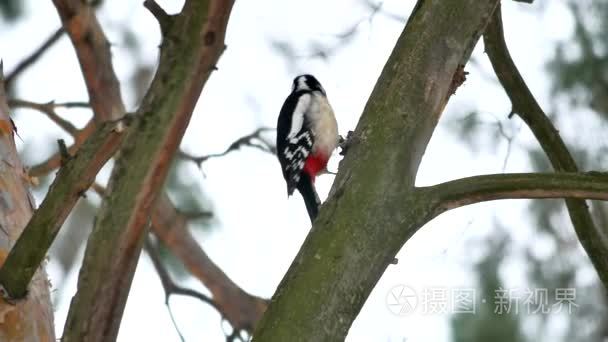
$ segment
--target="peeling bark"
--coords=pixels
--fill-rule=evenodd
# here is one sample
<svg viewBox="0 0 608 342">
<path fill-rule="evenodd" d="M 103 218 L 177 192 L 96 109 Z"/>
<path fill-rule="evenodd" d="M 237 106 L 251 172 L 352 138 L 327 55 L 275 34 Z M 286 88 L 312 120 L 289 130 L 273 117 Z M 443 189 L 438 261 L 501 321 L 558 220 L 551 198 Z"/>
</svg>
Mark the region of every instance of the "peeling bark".
<svg viewBox="0 0 608 342">
<path fill-rule="evenodd" d="M 30 218 L 34 209 L 34 201 L 29 191 L 29 179 L 18 156 L 15 145 L 13 127 L 10 120 L 8 107 L 5 96 L 0 64 L 0 264 L 4 262 L 6 256 Z M 52 309 L 49 292 L 49 282 L 43 266 L 36 266 L 36 271 L 29 288 L 29 292 L 27 297 L 14 303 L 8 303 L 5 299 L 0 299 L 0 341 L 15 342 L 54 342 L 55 338 Z"/>
</svg>

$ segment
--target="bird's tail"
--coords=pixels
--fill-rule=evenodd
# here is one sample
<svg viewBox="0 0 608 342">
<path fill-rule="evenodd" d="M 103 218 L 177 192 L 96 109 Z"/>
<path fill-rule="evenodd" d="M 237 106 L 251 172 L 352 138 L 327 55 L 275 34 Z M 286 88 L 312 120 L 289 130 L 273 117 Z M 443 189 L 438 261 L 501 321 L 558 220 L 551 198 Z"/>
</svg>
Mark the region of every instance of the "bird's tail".
<svg viewBox="0 0 608 342">
<path fill-rule="evenodd" d="M 320 200 L 316 191 L 313 184 L 312 180 L 309 175 L 305 172 L 303 172 L 297 186 L 298 191 L 300 192 L 304 200 L 311 222 L 313 223 L 318 214 L 320 204 Z"/>
</svg>

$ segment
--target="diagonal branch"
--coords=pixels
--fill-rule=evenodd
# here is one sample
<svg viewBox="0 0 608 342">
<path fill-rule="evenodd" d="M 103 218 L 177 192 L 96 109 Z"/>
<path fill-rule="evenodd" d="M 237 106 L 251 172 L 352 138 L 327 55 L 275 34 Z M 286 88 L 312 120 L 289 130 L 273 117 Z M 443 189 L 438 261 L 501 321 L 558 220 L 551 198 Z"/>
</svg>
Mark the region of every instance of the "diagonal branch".
<svg viewBox="0 0 608 342">
<path fill-rule="evenodd" d="M 143 4 L 145 8 L 149 10 L 150 12 L 157 20 L 161 29 L 161 33 L 165 36 L 168 33 L 173 17 L 166 12 L 156 1 L 152 0 L 145 0 Z"/>
<path fill-rule="evenodd" d="M 518 70 L 509 53 L 504 37 L 500 7 L 494 13 L 492 21 L 488 24 L 484 36 L 484 45 L 494 70 L 512 103 L 512 111 L 522 118 L 534 134 L 554 168 L 558 172 L 578 172 L 578 168 L 568 149 L 557 131 L 532 94 Z M 574 228 L 581 243 L 588 254 L 604 285 L 608 289 L 608 232 L 602 230 L 603 228 L 595 225 L 585 201 L 572 199 L 567 199 L 566 203 Z"/>
<path fill-rule="evenodd" d="M 76 52 L 86 84 L 91 104 L 96 121 L 103 121 L 117 119 L 124 115 L 125 110 L 120 91 L 119 83 L 112 65 L 110 45 L 94 13 L 94 9 L 84 1 L 78 0 L 52 0 L 55 6 L 65 29 L 70 37 Z"/>
<path fill-rule="evenodd" d="M 167 195 L 163 192 L 157 200 L 155 209 L 152 215 L 152 230 L 162 243 L 184 264 L 185 268 L 205 286 L 211 293 L 215 302 L 221 310 L 219 310 L 235 330 L 245 330 L 251 333 L 254 326 L 261 318 L 266 308 L 267 304 L 265 300 L 247 293 L 236 284 L 213 262 L 194 238 L 187 227 L 188 218 L 175 209 L 173 204 Z"/>
<path fill-rule="evenodd" d="M 152 221 L 152 231 L 163 245 L 170 250 L 173 255 L 181 261 L 185 268 L 211 292 L 216 308 L 230 324 L 235 332 L 244 331 L 251 333 L 254 326 L 261 318 L 267 307 L 267 301 L 259 297 L 249 294 L 232 281 L 208 255 L 190 232 L 187 225 L 192 218 L 184 212 L 177 210 L 166 193 L 162 193 L 158 199 L 151 217 Z M 106 190 L 99 183 L 94 183 L 91 188 L 102 197 Z"/>
<path fill-rule="evenodd" d="M 13 84 L 15 79 L 24 71 L 33 64 L 52 46 L 63 36 L 65 31 L 62 26 L 54 32 L 46 41 L 29 56 L 25 58 L 22 62 L 18 64 L 15 68 L 5 79 L 5 86 L 7 90 L 10 90 Z"/>
<path fill-rule="evenodd" d="M 171 160 L 176 152 L 201 92 L 225 47 L 224 38 L 233 1 L 211 0 L 190 0 L 185 2 L 183 9 L 175 18 L 168 34 L 161 43 L 159 66 L 153 81 L 136 113 L 132 128 L 128 131 L 116 161 L 108 187 L 110 191 L 104 200 L 88 242 L 78 281 L 77 292 L 71 303 L 64 330 L 63 341 L 100 341 L 115 340 L 147 228 L 148 218 L 168 172 Z"/>
<path fill-rule="evenodd" d="M 27 108 L 36 110 L 43 113 L 52 121 L 58 126 L 64 130 L 72 136 L 76 136 L 78 133 L 78 129 L 69 121 L 62 118 L 55 112 L 55 108 L 59 107 L 61 106 L 54 103 L 55 102 L 43 103 L 38 103 L 17 99 L 12 99 L 8 101 L 9 106 L 13 108 Z M 66 108 L 73 105 L 71 104 L 65 106 Z"/>
<path fill-rule="evenodd" d="M 372 290 L 403 245 L 428 219 L 424 201 L 420 202 L 414 187 L 415 180 L 422 157 L 455 84 L 455 76 L 466 62 L 500 0 L 469 0 L 429 1 L 419 0 L 394 48 L 375 85 L 352 137 L 362 142 L 353 144 L 342 161 L 330 193 L 301 248 L 280 284 L 264 316 L 256 328 L 252 341 L 342 341 Z"/>
<path fill-rule="evenodd" d="M 427 187 L 416 188 L 430 195 L 429 201 L 434 207 L 434 211 L 437 215 L 445 211 L 480 202 L 504 199 L 566 198 L 608 200 L 608 173 L 591 172 L 586 174 L 574 173 L 526 173 L 482 175 L 459 179 Z"/>
<path fill-rule="evenodd" d="M 215 309 L 219 311 L 219 309 L 211 298 L 197 291 L 179 286 L 172 279 L 168 271 L 163 264 L 158 248 L 153 242 L 149 235 L 148 235 L 145 240 L 144 248 L 150 258 L 155 269 L 161 281 L 162 286 L 165 293 L 165 303 L 176 330 L 182 341 L 185 341 L 176 323 L 172 313 L 169 301 L 171 295 L 180 295 L 187 296 L 198 299 L 203 302 L 211 306 Z"/>
<path fill-rule="evenodd" d="M 165 292 L 165 302 L 168 306 L 169 297 L 173 294 L 190 296 L 196 298 L 209 305 L 221 313 L 221 308 L 217 306 L 210 297 L 196 291 L 184 288 L 175 284 L 167 270 L 162 263 L 157 247 L 153 246 L 152 240 L 148 236 L 145 241 L 145 248 L 149 255 L 158 274 Z"/>
<path fill-rule="evenodd" d="M 44 259 L 49 248 L 63 223 L 80 197 L 93 183 L 98 172 L 116 151 L 124 135 L 124 126 L 131 119 L 127 118 L 118 122 L 109 122 L 102 124 L 96 132 L 91 136 L 74 157 L 69 158 L 60 170 L 41 205 L 35 212 L 8 255 L 0 270 L 0 282 L 10 298 L 22 298 L 27 292 L 28 286 L 36 270 Z"/>
<path fill-rule="evenodd" d="M 54 154 L 50 156 L 44 161 L 40 163 L 29 168 L 28 173 L 30 177 L 37 177 L 45 175 L 58 168 L 61 166 L 61 155 L 59 151 Z M 68 148 L 68 152 L 72 155 L 76 154 L 76 152 L 95 131 L 97 126 L 93 120 L 90 120 L 84 128 L 80 129 L 74 137 L 74 143 Z"/>
</svg>

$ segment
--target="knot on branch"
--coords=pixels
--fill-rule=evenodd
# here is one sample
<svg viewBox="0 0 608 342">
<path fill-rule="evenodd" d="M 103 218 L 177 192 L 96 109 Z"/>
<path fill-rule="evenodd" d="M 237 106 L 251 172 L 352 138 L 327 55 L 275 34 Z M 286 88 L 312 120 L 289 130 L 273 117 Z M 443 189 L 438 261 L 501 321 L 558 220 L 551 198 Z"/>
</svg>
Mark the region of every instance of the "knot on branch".
<svg viewBox="0 0 608 342">
<path fill-rule="evenodd" d="M 10 305 L 16 305 L 17 300 L 19 300 L 16 298 L 11 296 L 7 290 L 3 285 L 0 285 L 0 295 L 5 302 Z M 25 298 L 25 295 L 22 297 Z"/>
<path fill-rule="evenodd" d="M 454 95 L 458 87 L 462 85 L 466 80 L 466 75 L 470 74 L 464 70 L 464 65 L 460 64 L 457 68 L 452 80 L 450 87 L 449 93 L 450 95 Z"/>
<path fill-rule="evenodd" d="M 143 4 L 145 8 L 149 10 L 152 15 L 156 18 L 159 24 L 163 38 L 166 36 L 170 28 L 173 21 L 173 16 L 169 15 L 155 0 L 145 0 Z"/>
</svg>

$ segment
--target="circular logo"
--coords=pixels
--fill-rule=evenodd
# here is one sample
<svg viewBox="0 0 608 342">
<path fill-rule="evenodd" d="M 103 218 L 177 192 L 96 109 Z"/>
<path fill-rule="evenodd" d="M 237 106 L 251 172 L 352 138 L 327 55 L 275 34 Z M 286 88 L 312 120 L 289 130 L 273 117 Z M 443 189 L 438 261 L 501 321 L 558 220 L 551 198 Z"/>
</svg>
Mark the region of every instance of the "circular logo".
<svg viewBox="0 0 608 342">
<path fill-rule="evenodd" d="M 396 315 L 403 316 L 413 312 L 415 310 L 418 303 L 418 299 L 416 291 L 410 287 L 405 285 L 396 285 L 387 293 L 386 302 L 387 307 L 392 313 Z"/>
</svg>

